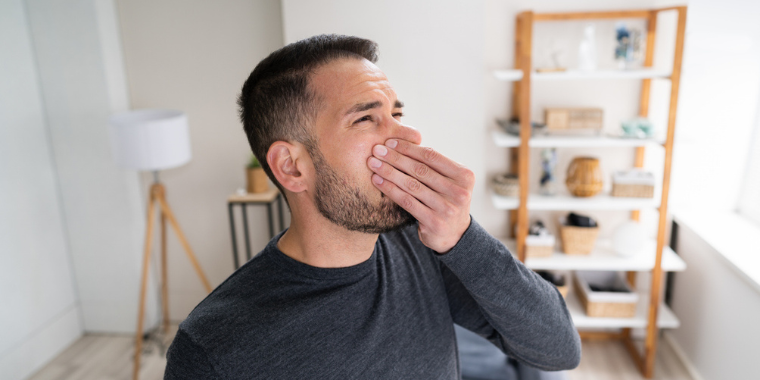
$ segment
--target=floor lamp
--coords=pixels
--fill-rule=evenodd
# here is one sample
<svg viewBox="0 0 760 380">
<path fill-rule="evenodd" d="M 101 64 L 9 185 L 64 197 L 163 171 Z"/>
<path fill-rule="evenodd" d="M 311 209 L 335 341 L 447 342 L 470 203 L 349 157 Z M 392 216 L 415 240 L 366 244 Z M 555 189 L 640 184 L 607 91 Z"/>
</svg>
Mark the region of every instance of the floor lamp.
<svg viewBox="0 0 760 380">
<path fill-rule="evenodd" d="M 150 188 L 147 211 L 147 225 L 143 261 L 134 360 L 133 379 L 138 380 L 143 339 L 143 326 L 148 275 L 150 263 L 154 224 L 154 214 L 157 208 L 160 220 L 161 244 L 161 285 L 163 317 L 162 326 L 163 332 L 167 331 L 169 320 L 167 277 L 166 224 L 167 220 L 177 235 L 190 261 L 207 291 L 211 292 L 211 287 L 173 213 L 166 200 L 165 187 L 159 182 L 158 171 L 185 165 L 191 157 L 187 118 L 185 114 L 179 111 L 149 109 L 126 112 L 114 115 L 110 119 L 115 159 L 120 166 L 141 171 L 152 171 L 154 175 L 154 182 Z"/>
</svg>

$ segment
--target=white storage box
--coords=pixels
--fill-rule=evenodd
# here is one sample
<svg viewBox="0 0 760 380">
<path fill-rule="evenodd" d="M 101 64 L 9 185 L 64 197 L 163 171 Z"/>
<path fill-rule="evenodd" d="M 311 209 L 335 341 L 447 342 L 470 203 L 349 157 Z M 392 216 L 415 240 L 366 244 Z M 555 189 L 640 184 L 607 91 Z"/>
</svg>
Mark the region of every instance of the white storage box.
<svg viewBox="0 0 760 380">
<path fill-rule="evenodd" d="M 639 295 L 631 289 L 627 282 L 619 272 L 599 271 L 577 271 L 574 276 L 576 293 L 588 316 L 593 317 L 611 317 L 630 318 L 635 316 L 636 307 L 639 297 Z M 596 287 L 622 289 L 627 292 L 597 291 L 591 290 L 590 284 Z"/>
</svg>

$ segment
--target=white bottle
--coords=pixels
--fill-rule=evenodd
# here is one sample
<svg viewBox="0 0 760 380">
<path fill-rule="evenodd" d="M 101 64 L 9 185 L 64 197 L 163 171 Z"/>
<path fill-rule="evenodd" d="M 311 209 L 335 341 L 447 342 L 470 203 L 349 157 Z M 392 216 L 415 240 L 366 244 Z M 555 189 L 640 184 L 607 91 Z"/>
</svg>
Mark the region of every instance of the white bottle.
<svg viewBox="0 0 760 380">
<path fill-rule="evenodd" d="M 578 57 L 578 69 L 582 71 L 592 71 L 596 70 L 596 55 L 595 32 L 595 26 L 592 24 L 588 24 L 584 29 L 584 37 L 579 46 Z"/>
</svg>

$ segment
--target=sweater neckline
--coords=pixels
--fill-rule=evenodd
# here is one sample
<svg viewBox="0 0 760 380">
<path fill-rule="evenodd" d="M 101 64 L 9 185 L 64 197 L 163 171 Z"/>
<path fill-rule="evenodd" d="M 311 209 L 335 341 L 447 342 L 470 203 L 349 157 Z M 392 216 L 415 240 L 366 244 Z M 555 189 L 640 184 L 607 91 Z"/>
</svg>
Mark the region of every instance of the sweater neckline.
<svg viewBox="0 0 760 380">
<path fill-rule="evenodd" d="M 281 251 L 277 246 L 278 241 L 287 229 L 276 235 L 267 245 L 266 251 L 270 253 L 268 256 L 280 267 L 290 273 L 318 280 L 328 280 L 343 279 L 348 281 L 359 279 L 366 276 L 375 265 L 377 258 L 377 254 L 380 244 L 380 237 L 377 241 L 370 257 L 366 260 L 362 262 L 348 267 L 330 268 L 316 267 L 299 261 L 292 258 Z"/>
</svg>

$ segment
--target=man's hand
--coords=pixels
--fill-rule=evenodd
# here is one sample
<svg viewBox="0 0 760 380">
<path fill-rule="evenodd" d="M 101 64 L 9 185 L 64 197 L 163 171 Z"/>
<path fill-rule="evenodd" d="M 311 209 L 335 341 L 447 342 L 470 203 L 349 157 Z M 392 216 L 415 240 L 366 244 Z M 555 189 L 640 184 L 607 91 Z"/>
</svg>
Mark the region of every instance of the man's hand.
<svg viewBox="0 0 760 380">
<path fill-rule="evenodd" d="M 368 166 L 373 172 L 372 181 L 383 193 L 415 217 L 419 223 L 419 237 L 423 244 L 441 254 L 448 252 L 460 239 L 470 224 L 470 205 L 472 192 L 474 185 L 474 175 L 472 171 L 442 155 L 431 148 L 424 147 L 402 140 L 390 139 L 383 145 L 376 145 L 373 149 L 373 157 L 368 158 Z"/>
</svg>

